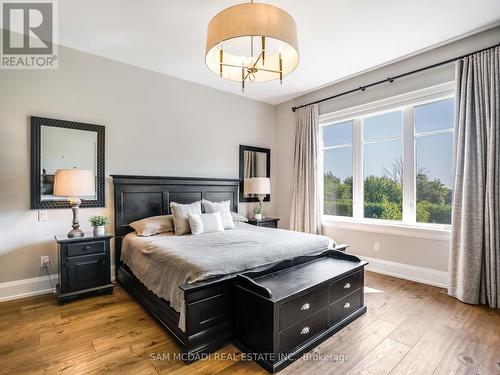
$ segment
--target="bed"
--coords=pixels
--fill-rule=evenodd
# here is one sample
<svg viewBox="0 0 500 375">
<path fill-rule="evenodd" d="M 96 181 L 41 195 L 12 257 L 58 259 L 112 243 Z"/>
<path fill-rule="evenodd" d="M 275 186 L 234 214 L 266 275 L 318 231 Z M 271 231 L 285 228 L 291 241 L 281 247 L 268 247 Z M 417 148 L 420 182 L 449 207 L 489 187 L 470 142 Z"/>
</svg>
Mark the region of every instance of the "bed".
<svg viewBox="0 0 500 375">
<path fill-rule="evenodd" d="M 214 201 L 230 200 L 232 212 L 238 212 L 238 195 L 239 179 L 220 179 L 113 175 L 115 212 L 115 254 L 116 278 L 125 289 L 143 305 L 164 328 L 172 334 L 183 347 L 185 362 L 191 362 L 199 359 L 201 354 L 213 352 L 233 337 L 235 327 L 233 283 L 238 273 L 242 271 L 267 269 L 307 254 L 317 254 L 333 244 L 325 237 L 253 226 L 243 223 L 237 223 L 236 228 L 220 233 L 210 233 L 199 236 L 162 234 L 151 237 L 137 237 L 129 225 L 133 221 L 152 216 L 170 214 L 170 202 L 190 203 L 203 199 Z"/>
</svg>

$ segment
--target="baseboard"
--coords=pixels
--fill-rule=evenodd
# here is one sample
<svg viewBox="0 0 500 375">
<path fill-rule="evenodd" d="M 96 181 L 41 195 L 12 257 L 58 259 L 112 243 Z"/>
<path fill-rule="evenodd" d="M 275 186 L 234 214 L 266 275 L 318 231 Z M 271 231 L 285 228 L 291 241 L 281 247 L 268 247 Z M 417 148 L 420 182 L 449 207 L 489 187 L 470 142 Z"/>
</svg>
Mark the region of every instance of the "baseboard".
<svg viewBox="0 0 500 375">
<path fill-rule="evenodd" d="M 56 289 L 51 286 L 48 275 L 44 276 L 1 283 L 0 284 L 0 302 L 24 298 L 44 294 L 54 293 Z M 57 284 L 58 276 L 57 274 L 50 275 L 54 286 Z M 113 282 L 115 279 L 115 267 L 111 266 L 111 276 Z"/>
<path fill-rule="evenodd" d="M 444 288 L 448 288 L 448 272 L 417 266 L 400 263 L 374 258 L 357 255 L 362 259 L 369 263 L 365 270 L 369 271 L 408 280 L 435 286 Z"/>
</svg>

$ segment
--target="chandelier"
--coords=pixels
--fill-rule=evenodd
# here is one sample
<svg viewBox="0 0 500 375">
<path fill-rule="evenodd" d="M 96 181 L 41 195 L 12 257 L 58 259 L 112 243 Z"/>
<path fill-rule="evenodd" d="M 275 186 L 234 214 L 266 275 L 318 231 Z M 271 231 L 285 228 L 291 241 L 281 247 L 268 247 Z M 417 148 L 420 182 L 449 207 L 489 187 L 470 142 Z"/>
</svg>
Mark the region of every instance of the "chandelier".
<svg viewBox="0 0 500 375">
<path fill-rule="evenodd" d="M 281 9 L 271 5 L 260 3 L 255 3 L 251 2 L 237 5 L 225 9 L 213 17 L 208 26 L 205 61 L 210 70 L 223 78 L 241 82 L 242 92 L 244 92 L 246 82 L 264 82 L 279 79 L 282 85 L 283 77 L 291 73 L 297 66 L 299 62 L 299 57 L 296 26 L 294 19 L 286 12 Z"/>
</svg>

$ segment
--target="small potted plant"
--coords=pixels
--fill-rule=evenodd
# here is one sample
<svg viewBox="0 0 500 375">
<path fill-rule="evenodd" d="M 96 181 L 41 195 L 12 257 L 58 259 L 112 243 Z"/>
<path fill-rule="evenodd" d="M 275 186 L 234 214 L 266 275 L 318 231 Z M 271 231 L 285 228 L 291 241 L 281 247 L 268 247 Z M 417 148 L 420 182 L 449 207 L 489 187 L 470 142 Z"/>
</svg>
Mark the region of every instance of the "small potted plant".
<svg viewBox="0 0 500 375">
<path fill-rule="evenodd" d="M 100 236 L 105 234 L 105 224 L 109 224 L 110 220 L 106 217 L 102 216 L 91 216 L 89 220 L 93 228 L 93 232 L 94 236 Z"/>
<path fill-rule="evenodd" d="M 262 220 L 263 214 L 263 210 L 261 206 L 260 205 L 258 206 L 253 208 L 252 210 L 254 214 L 254 218 L 257 220 Z"/>
</svg>

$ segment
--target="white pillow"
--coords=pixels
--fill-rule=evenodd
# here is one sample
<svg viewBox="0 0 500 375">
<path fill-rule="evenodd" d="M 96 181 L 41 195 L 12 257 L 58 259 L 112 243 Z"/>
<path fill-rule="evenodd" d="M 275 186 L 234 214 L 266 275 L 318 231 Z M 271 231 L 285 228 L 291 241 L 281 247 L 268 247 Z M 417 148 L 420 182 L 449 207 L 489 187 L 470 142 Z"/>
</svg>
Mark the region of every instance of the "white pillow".
<svg viewBox="0 0 500 375">
<path fill-rule="evenodd" d="M 220 212 L 221 217 L 224 229 L 234 229 L 235 227 L 231 213 L 230 208 L 231 201 L 212 202 L 204 199 L 202 201 L 204 209 L 206 213 L 211 213 Z"/>
<path fill-rule="evenodd" d="M 155 216 L 146 218 L 133 222 L 129 224 L 135 231 L 138 236 L 150 236 L 166 232 L 174 232 L 174 224 L 172 215 L 162 215 L 160 216 Z"/>
<path fill-rule="evenodd" d="M 177 235 L 181 235 L 190 233 L 190 227 L 188 219 L 188 213 L 198 214 L 200 215 L 202 214 L 201 207 L 201 203 L 202 202 L 198 201 L 191 204 L 180 204 L 175 202 L 171 202 L 170 205 L 173 217 L 175 233 Z"/>
<path fill-rule="evenodd" d="M 188 213 L 188 218 L 191 229 L 191 233 L 194 235 L 198 235 L 203 233 L 220 232 L 224 231 L 221 216 L 219 212 L 214 213 L 196 214 Z"/>
</svg>

